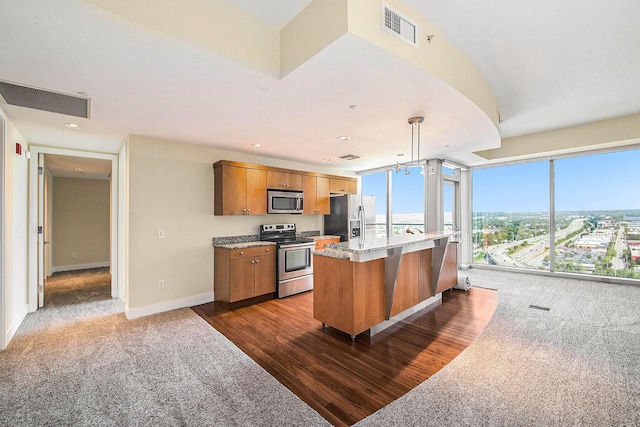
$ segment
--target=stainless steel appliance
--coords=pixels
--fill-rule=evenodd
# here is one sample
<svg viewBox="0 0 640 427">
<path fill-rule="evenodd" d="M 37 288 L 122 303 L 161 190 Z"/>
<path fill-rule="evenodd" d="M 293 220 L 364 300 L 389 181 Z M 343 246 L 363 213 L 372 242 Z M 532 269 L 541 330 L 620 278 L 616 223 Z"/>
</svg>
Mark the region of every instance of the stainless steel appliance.
<svg viewBox="0 0 640 427">
<path fill-rule="evenodd" d="M 303 214 L 303 192 L 301 191 L 267 190 L 268 202 L 268 213 Z"/>
<path fill-rule="evenodd" d="M 375 222 L 375 196 L 345 195 L 332 195 L 330 199 L 330 215 L 324 215 L 324 233 L 328 235 L 339 235 L 342 241 L 357 240 L 362 244 L 368 239 L 375 239 L 376 235 Z"/>
<path fill-rule="evenodd" d="M 313 258 L 311 253 L 315 246 L 314 239 L 300 238 L 296 236 L 296 228 L 295 224 L 267 224 L 260 226 L 260 241 L 271 241 L 276 243 L 277 253 L 276 261 L 277 265 L 277 290 L 276 290 L 278 298 L 281 298 L 303 292 L 313 289 Z"/>
</svg>

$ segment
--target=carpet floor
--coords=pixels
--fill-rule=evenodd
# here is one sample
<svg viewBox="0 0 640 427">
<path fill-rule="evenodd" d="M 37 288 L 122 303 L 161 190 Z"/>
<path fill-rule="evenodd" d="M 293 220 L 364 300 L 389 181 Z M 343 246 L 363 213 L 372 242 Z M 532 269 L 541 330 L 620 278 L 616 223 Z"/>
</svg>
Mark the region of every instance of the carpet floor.
<svg viewBox="0 0 640 427">
<path fill-rule="evenodd" d="M 640 287 L 477 269 L 461 272 L 469 276 L 473 285 L 498 289 L 499 303 L 492 321 L 477 340 L 442 370 L 407 394 L 360 422 L 357 426 L 404 426 L 408 425 L 459 426 L 640 426 Z"/>
<path fill-rule="evenodd" d="M 0 426 L 59 426 L 63 425 L 112 426 L 150 425 L 159 426 L 219 426 L 328 425 L 325 420 L 188 308 L 129 321 L 125 318 L 123 302 L 109 298 L 109 273 L 88 271 L 84 278 L 55 276 L 46 283 L 46 307 L 28 315 L 6 350 L 0 353 Z"/>
<path fill-rule="evenodd" d="M 0 426 L 72 425 L 249 426 L 263 425 L 300 426 L 327 425 L 326 421 L 188 308 L 129 321 L 124 317 L 122 301 L 109 299 L 108 274 L 93 271 L 93 284 L 79 291 L 65 281 L 57 287 L 48 281 L 46 307 L 28 315 L 6 350 L 0 353 Z M 479 338 L 442 370 L 410 392 L 356 424 L 362 426 L 640 426 L 640 287 L 476 269 L 466 271 L 473 285 L 499 290 L 499 304 L 493 319 Z"/>
</svg>

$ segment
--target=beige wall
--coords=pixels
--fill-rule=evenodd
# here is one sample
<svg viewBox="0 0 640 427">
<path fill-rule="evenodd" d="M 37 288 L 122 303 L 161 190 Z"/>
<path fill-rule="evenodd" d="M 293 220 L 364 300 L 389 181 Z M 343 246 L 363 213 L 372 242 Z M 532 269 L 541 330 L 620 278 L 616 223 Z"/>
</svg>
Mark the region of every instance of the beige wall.
<svg viewBox="0 0 640 427">
<path fill-rule="evenodd" d="M 128 194 L 127 227 L 127 308 L 132 309 L 184 299 L 213 292 L 213 250 L 211 242 L 212 237 L 254 234 L 248 230 L 262 223 L 295 222 L 300 230 L 319 230 L 322 226 L 322 215 L 213 216 L 214 192 L 213 163 L 219 160 L 232 160 L 297 169 L 346 175 L 354 175 L 336 170 L 236 153 L 204 146 L 164 141 L 137 136 L 130 136 L 127 146 Z M 158 280 L 165 280 L 165 290 L 158 290 Z M 158 230 L 164 231 L 164 238 L 158 239 Z"/>
<path fill-rule="evenodd" d="M 63 178 L 58 177 L 53 179 L 52 204 L 52 271 L 72 270 L 93 267 L 100 265 L 109 265 L 110 255 L 110 181 L 106 180 Z"/>
</svg>

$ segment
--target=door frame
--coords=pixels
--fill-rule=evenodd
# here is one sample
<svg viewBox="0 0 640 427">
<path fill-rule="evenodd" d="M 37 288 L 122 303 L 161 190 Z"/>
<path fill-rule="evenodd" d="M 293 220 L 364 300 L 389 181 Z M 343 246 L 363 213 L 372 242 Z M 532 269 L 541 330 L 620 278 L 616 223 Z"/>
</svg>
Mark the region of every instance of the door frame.
<svg viewBox="0 0 640 427">
<path fill-rule="evenodd" d="M 6 191 L 5 182 L 5 166 L 6 144 L 6 121 L 0 114 L 0 214 L 0 301 L 0 351 L 6 348 L 6 341 L 5 319 L 6 315 L 5 298 L 5 276 L 6 272 L 5 259 L 5 219 L 6 215 L 5 206 Z"/>
<path fill-rule="evenodd" d="M 38 224 L 38 210 L 44 195 L 38 190 L 38 162 L 39 154 L 48 154 L 72 156 L 107 160 L 111 161 L 111 192 L 110 211 L 111 221 L 110 244 L 111 292 L 112 298 L 124 297 L 124 284 L 120 278 L 120 269 L 124 268 L 119 261 L 124 258 L 118 257 L 124 250 L 124 239 L 120 238 L 118 231 L 124 227 L 124 212 L 119 209 L 121 199 L 119 181 L 121 176 L 119 170 L 119 154 L 91 152 L 69 149 L 57 148 L 30 145 L 31 157 L 29 161 L 29 178 L 28 259 L 29 265 L 28 284 L 28 296 L 29 312 L 37 310 L 38 300 L 38 282 L 39 274 L 44 274 L 44 271 L 39 272 L 38 261 L 39 252 L 43 254 L 38 245 L 38 226 L 44 224 Z"/>
</svg>

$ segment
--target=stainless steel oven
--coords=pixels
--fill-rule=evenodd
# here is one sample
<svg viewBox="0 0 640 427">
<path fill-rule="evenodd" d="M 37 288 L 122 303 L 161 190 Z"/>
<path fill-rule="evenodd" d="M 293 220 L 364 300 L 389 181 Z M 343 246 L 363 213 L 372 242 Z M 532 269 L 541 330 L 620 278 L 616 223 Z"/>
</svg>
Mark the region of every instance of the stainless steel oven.
<svg viewBox="0 0 640 427">
<path fill-rule="evenodd" d="M 313 261 L 312 252 L 315 246 L 315 242 L 311 239 L 296 237 L 295 224 L 267 224 L 260 227 L 260 240 L 267 241 L 274 241 L 277 245 L 277 297 L 281 298 L 303 292 L 313 289 Z"/>
</svg>

